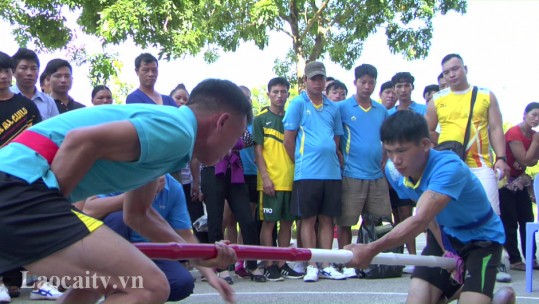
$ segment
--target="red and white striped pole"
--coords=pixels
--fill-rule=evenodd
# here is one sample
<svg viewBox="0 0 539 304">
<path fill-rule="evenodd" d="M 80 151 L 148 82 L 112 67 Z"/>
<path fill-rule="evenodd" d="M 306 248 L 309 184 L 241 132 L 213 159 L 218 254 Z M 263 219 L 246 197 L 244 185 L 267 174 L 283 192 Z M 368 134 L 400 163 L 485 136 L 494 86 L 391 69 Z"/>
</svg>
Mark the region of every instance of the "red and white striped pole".
<svg viewBox="0 0 539 304">
<path fill-rule="evenodd" d="M 337 250 L 294 248 L 265 247 L 261 246 L 238 245 L 229 245 L 236 253 L 238 259 L 245 260 L 292 261 L 346 263 L 350 262 L 353 256 L 352 252 L 348 250 Z M 151 259 L 166 259 L 170 260 L 193 259 L 210 259 L 217 256 L 217 250 L 213 244 L 158 243 L 136 243 L 135 246 Z M 373 258 L 371 264 L 396 265 L 408 265 L 434 267 L 439 267 L 450 270 L 456 267 L 456 260 L 451 258 L 432 256 L 410 255 L 391 253 L 381 253 Z"/>
</svg>

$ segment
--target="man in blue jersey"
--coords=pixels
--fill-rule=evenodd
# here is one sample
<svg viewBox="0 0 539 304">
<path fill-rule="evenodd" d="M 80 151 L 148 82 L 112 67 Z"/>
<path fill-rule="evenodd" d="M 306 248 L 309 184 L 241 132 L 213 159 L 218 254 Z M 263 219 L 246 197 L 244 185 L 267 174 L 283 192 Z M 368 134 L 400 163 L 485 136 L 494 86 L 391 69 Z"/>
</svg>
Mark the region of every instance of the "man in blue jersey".
<svg viewBox="0 0 539 304">
<path fill-rule="evenodd" d="M 199 243 L 192 230 L 191 221 L 187 207 L 187 202 L 182 185 L 169 174 L 159 178 L 157 182 L 157 191 L 152 206 L 187 243 Z M 149 241 L 127 226 L 123 219 L 123 213 L 124 194 L 112 193 L 114 194 L 95 196 L 86 200 L 80 208 L 87 214 L 97 219 L 102 219 L 104 223 L 114 231 L 132 243 Z M 170 286 L 168 301 L 180 301 L 193 293 L 194 285 L 193 277 L 185 267 L 176 261 L 160 260 L 152 260 L 165 274 Z M 233 293 L 228 283 L 221 279 L 209 268 L 199 267 L 199 271 L 205 276 L 209 284 L 215 287 L 223 296 L 225 300 Z"/>
<path fill-rule="evenodd" d="M 394 89 L 396 93 L 398 101 L 398 105 L 397 105 L 388 111 L 389 115 L 392 115 L 398 111 L 409 110 L 425 116 L 426 110 L 426 106 L 423 104 L 419 104 L 412 100 L 411 94 L 414 89 L 414 84 L 415 78 L 408 72 L 399 72 L 394 75 L 391 80 L 394 85 Z M 397 204 L 398 217 L 399 221 L 397 223 L 409 217 L 413 214 L 414 202 L 413 200 L 399 200 Z M 411 239 L 406 244 L 407 249 L 410 254 L 416 254 L 416 248 L 415 239 Z M 402 271 L 406 273 L 410 273 L 413 271 L 413 267 L 407 266 Z"/>
<path fill-rule="evenodd" d="M 352 241 L 352 235 L 351 226 L 358 224 L 360 215 L 366 212 L 378 218 L 391 217 L 391 208 L 389 198 L 388 186 L 382 171 L 383 153 L 379 130 L 388 115 L 386 107 L 370 98 L 376 86 L 377 72 L 375 67 L 369 64 L 363 64 L 355 68 L 355 78 L 356 94 L 338 104 L 343 125 L 344 133 L 340 141 L 343 162 L 342 199 L 342 209 L 341 216 L 337 217 L 335 222 L 338 226 L 338 244 L 341 249 Z M 341 270 L 345 276 L 349 278 L 357 276 L 355 269 L 345 267 Z"/>
<path fill-rule="evenodd" d="M 324 65 L 320 62 L 309 62 L 305 68 L 305 91 L 291 101 L 283 119 L 284 127 L 284 144 L 287 154 L 295 162 L 294 181 L 291 201 L 291 214 L 301 218 L 301 234 L 303 246 L 307 248 L 313 248 L 317 246 L 317 236 L 315 226 L 317 219 L 319 224 L 318 237 L 321 249 L 331 249 L 333 240 L 333 218 L 341 215 L 341 174 L 337 151 L 339 144 L 339 136 L 343 134 L 340 113 L 337 105 L 324 96 L 326 73 Z M 327 263 L 323 264 L 323 269 L 319 272 L 316 263 L 310 263 L 304 277 L 304 282 L 317 282 L 319 277 L 333 279 L 346 279 L 343 275 Z"/>
<path fill-rule="evenodd" d="M 429 227 L 426 247 L 421 254 L 441 256 L 448 251 L 461 257 L 464 265 L 463 273 L 452 277 L 450 273 L 439 268 L 416 267 L 412 275 L 408 296 L 407 303 L 439 303 L 440 300 L 449 299 L 461 292 L 459 303 L 491 303 L 497 270 L 505 237 L 501 219 L 489 208 L 490 203 L 480 182 L 464 163 L 453 152 L 432 150 L 426 121 L 422 115 L 409 111 L 399 111 L 384 122 L 381 129 L 381 138 L 390 161 L 386 167 L 386 176 L 401 198 L 410 198 L 417 201 L 416 214 L 400 223 L 393 230 L 377 241 L 367 244 L 353 244 L 346 247 L 354 252 L 354 257 L 350 265 L 362 268 L 367 267 L 375 255 L 383 251 L 403 244 L 405 240 L 415 237 Z M 510 289 L 505 289 L 504 300 L 514 300 L 514 292 Z"/>
<path fill-rule="evenodd" d="M 71 203 L 101 193 L 125 191 L 124 219 L 131 228 L 153 242 L 185 242 L 151 206 L 156 190 L 156 178 L 168 172 L 178 172 L 193 156 L 206 165 L 213 165 L 231 149 L 252 119 L 251 105 L 237 86 L 226 80 L 208 79 L 199 84 L 193 91 L 187 106 L 179 108 L 136 105 L 97 107 L 71 112 L 52 118 L 27 130 L 0 151 L 0 232 L 0 272 L 20 265 L 34 273 L 67 277 L 103 276 L 111 279 L 83 289 L 71 289 L 64 295 L 67 302 L 80 303 L 95 302 L 104 294 L 108 300 L 124 303 L 140 302 L 149 303 L 166 302 L 169 289 L 165 276 L 151 261 L 128 242 L 104 226 L 102 222 L 73 209 Z M 235 262 L 235 252 L 220 242 L 216 245 L 218 257 L 205 261 L 195 261 L 199 266 L 222 267 Z M 122 284 L 123 276 L 141 276 L 145 288 Z"/>
<path fill-rule="evenodd" d="M 396 106 L 389 110 L 389 114 L 391 115 L 400 110 L 410 110 L 420 114 L 425 115 L 426 111 L 426 105 L 417 103 L 413 101 L 411 96 L 414 89 L 414 84 L 415 78 L 408 72 L 399 72 L 394 75 L 391 80 L 394 85 L 394 89 L 397 96 L 398 102 Z"/>
</svg>

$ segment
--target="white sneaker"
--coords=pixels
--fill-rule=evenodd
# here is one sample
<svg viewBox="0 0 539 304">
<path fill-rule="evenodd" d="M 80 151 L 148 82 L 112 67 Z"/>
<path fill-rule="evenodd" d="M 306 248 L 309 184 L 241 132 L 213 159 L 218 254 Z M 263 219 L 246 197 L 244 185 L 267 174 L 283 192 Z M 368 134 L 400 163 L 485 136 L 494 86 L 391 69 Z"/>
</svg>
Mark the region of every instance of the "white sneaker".
<svg viewBox="0 0 539 304">
<path fill-rule="evenodd" d="M 30 294 L 30 300 L 56 300 L 61 297 L 63 293 L 61 292 L 55 287 L 47 282 L 45 282 L 36 290 L 32 290 Z"/>
<path fill-rule="evenodd" d="M 346 276 L 338 271 L 332 266 L 329 266 L 325 268 L 320 272 L 320 277 L 324 279 L 343 280 L 347 279 L 346 278 Z"/>
<path fill-rule="evenodd" d="M 9 295 L 8 290 L 4 285 L 0 285 L 0 303 L 4 304 L 5 303 L 9 303 L 11 302 L 11 298 Z"/>
<path fill-rule="evenodd" d="M 353 268 L 343 267 L 342 270 L 342 274 L 347 278 L 357 278 L 357 274 L 355 269 Z"/>
<path fill-rule="evenodd" d="M 303 262 L 296 262 L 294 265 L 293 270 L 298 273 L 303 274 L 305 274 L 305 266 Z"/>
<path fill-rule="evenodd" d="M 412 274 L 415 268 L 414 266 L 410 265 L 406 266 L 405 266 L 402 271 L 404 273 L 408 274 Z"/>
<path fill-rule="evenodd" d="M 496 275 L 496 281 L 499 282 L 503 283 L 507 283 L 511 282 L 512 278 L 511 277 L 507 272 L 505 264 L 501 263 L 497 268 L 498 271 Z"/>
<path fill-rule="evenodd" d="M 319 270 L 317 267 L 310 265 L 309 265 L 306 270 L 306 273 L 304 277 L 303 276 L 304 282 L 317 282 L 319 277 Z"/>
</svg>

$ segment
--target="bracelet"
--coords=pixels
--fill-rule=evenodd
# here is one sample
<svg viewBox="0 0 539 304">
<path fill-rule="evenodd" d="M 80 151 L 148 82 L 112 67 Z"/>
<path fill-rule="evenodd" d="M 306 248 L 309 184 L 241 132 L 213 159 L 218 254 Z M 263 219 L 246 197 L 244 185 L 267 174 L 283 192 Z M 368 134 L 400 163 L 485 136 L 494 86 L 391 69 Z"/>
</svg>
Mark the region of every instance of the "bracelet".
<svg viewBox="0 0 539 304">
<path fill-rule="evenodd" d="M 497 156 L 496 159 L 496 163 L 498 160 L 502 160 L 507 163 L 507 159 L 506 156 Z"/>
</svg>

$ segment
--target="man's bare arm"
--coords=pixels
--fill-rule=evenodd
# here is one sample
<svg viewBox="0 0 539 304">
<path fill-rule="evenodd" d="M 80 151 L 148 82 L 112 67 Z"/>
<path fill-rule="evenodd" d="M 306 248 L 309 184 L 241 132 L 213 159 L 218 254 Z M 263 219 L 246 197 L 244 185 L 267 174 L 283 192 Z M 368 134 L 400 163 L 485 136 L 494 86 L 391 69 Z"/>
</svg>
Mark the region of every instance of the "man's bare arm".
<svg viewBox="0 0 539 304">
<path fill-rule="evenodd" d="M 95 162 L 100 159 L 104 159 L 114 161 L 134 161 L 138 159 L 140 155 L 140 145 L 137 133 L 133 125 L 127 121 L 121 121 L 96 126 L 81 128 L 71 131 L 67 134 L 54 159 L 51 165 L 51 169 L 54 173 L 60 186 L 60 190 L 64 195 L 68 196 Z"/>
<path fill-rule="evenodd" d="M 152 208 L 152 204 L 156 195 L 157 183 L 155 180 L 147 184 L 124 194 L 124 223 L 150 241 L 159 243 L 168 242 L 175 242 L 186 243 L 159 213 Z"/>
<path fill-rule="evenodd" d="M 255 154 L 257 166 L 259 172 L 263 183 L 263 190 L 266 195 L 274 196 L 275 195 L 275 191 L 273 182 L 271 179 L 267 170 L 267 165 L 263 156 L 263 145 L 261 145 L 257 144 L 256 146 L 255 144 Z"/>
<path fill-rule="evenodd" d="M 506 156 L 506 152 L 505 139 L 503 129 L 503 122 L 502 117 L 497 100 L 494 94 L 491 91 L 490 96 L 490 106 L 488 111 L 489 129 L 489 139 L 492 146 L 497 156 Z M 509 167 L 507 163 L 502 160 L 495 162 L 494 167 L 503 171 L 507 177 L 509 174 Z"/>
<path fill-rule="evenodd" d="M 292 161 L 293 161 L 294 163 L 295 159 L 296 139 L 298 131 L 297 130 L 293 131 L 289 131 L 285 130 L 284 135 L 284 145 L 287 153 Z"/>
<path fill-rule="evenodd" d="M 427 107 L 427 111 L 425 117 L 427 121 L 431 142 L 435 145 L 438 143 L 438 139 L 439 135 L 437 131 L 436 130 L 438 123 L 438 119 L 435 106 L 433 101 L 432 101 L 428 103 Z"/>
<path fill-rule="evenodd" d="M 388 249 L 396 247 L 414 238 L 426 229 L 428 225 L 432 222 L 437 214 L 442 211 L 450 200 L 448 196 L 432 191 L 428 190 L 422 194 L 417 203 L 416 212 L 414 216 L 408 218 L 402 222 L 382 238 L 374 242 L 367 244 L 355 244 L 344 247 L 354 252 L 354 257 L 350 265 L 361 268 L 367 267 L 372 259 L 375 255 Z"/>
</svg>

